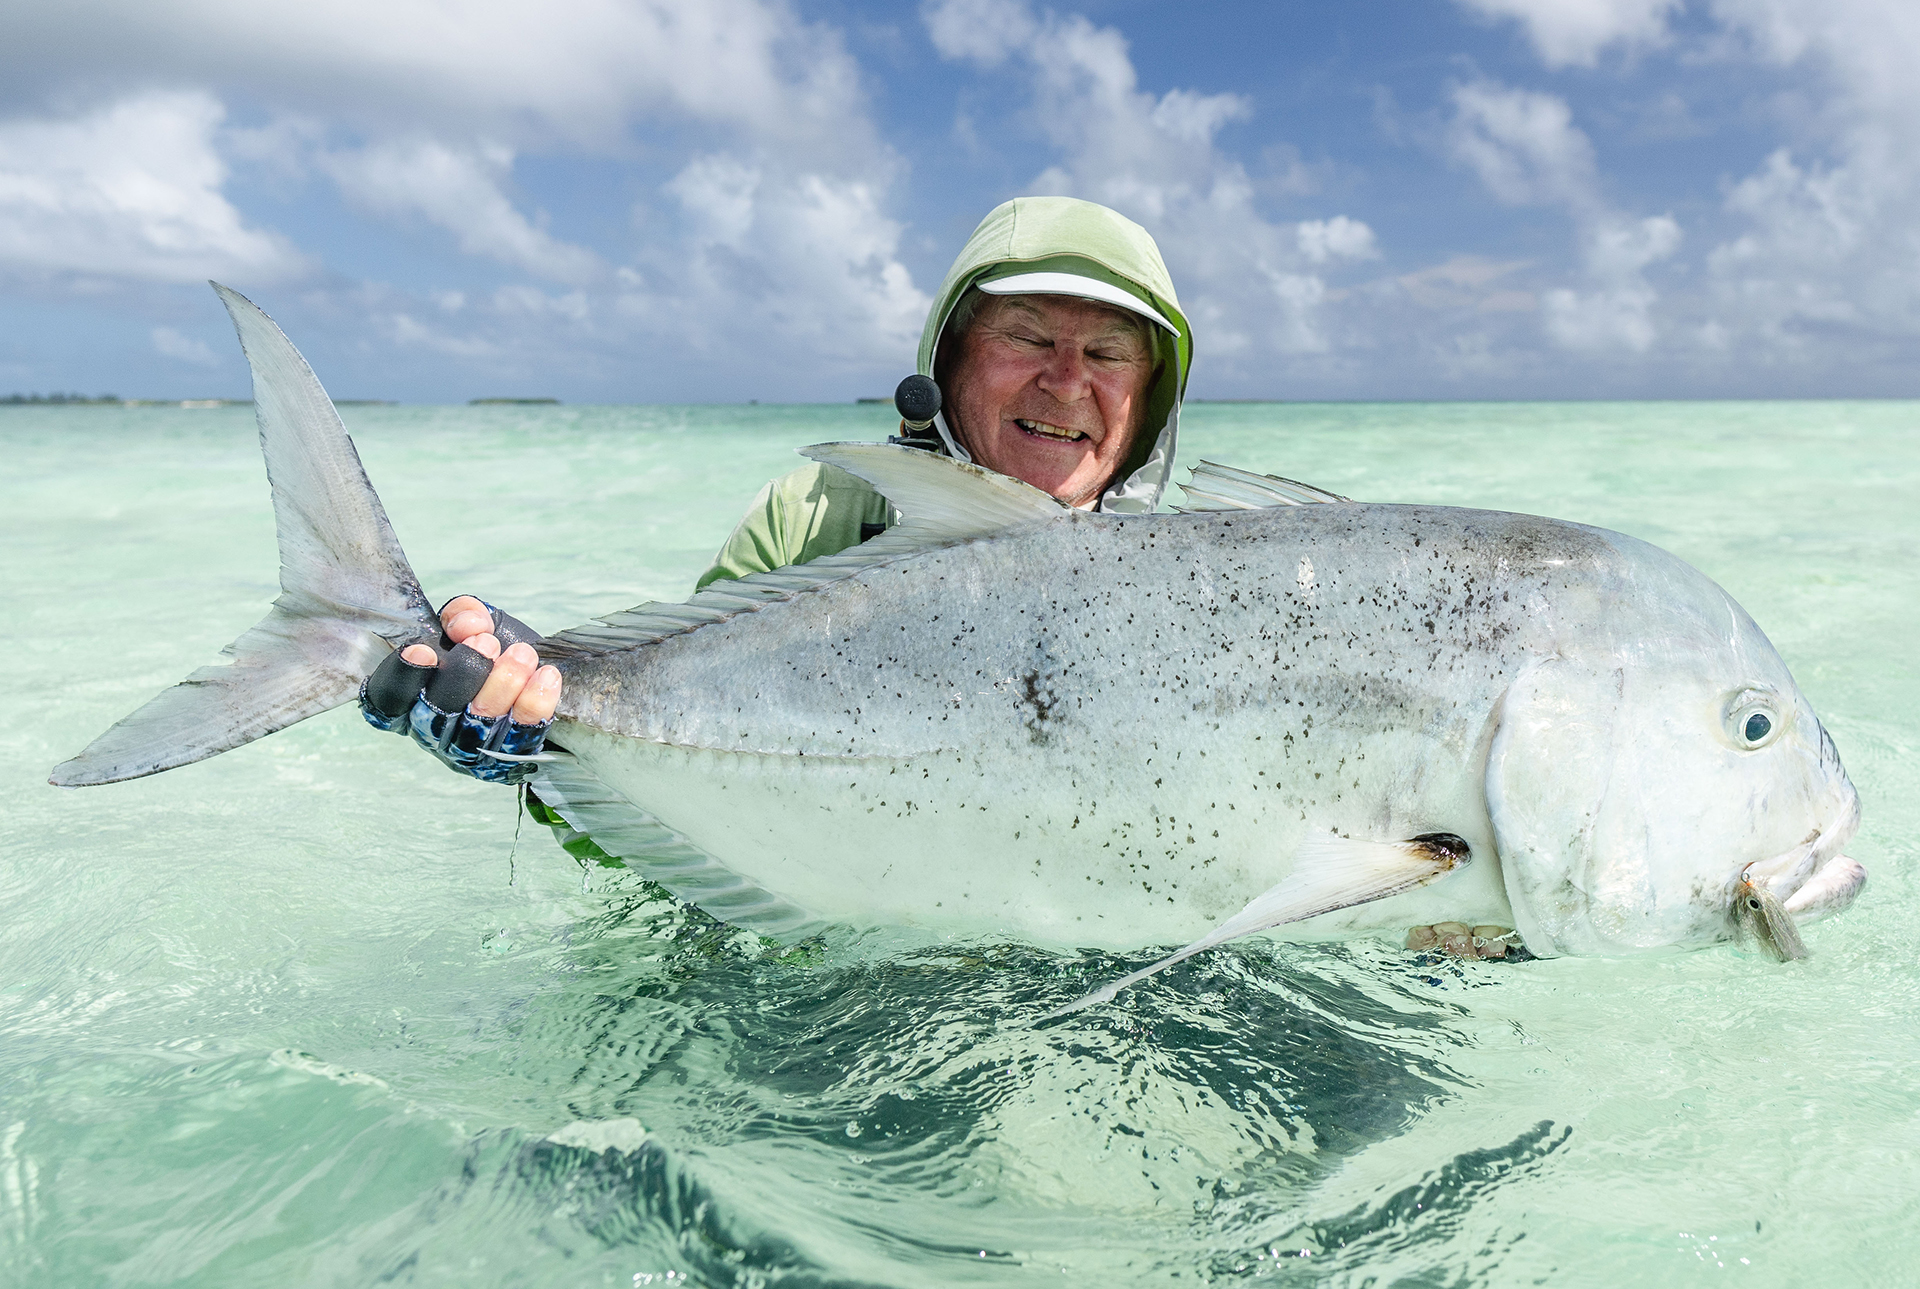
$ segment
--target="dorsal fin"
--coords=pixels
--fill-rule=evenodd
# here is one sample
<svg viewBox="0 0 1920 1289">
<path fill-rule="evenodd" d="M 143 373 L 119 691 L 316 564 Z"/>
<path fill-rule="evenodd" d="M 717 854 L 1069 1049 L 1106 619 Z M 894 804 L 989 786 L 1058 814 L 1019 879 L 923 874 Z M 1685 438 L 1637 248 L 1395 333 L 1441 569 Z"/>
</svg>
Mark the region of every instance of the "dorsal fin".
<svg viewBox="0 0 1920 1289">
<path fill-rule="evenodd" d="M 1192 468 L 1190 481 L 1182 485 L 1186 504 L 1176 508 L 1183 513 L 1191 513 L 1344 502 L 1351 499 L 1297 481 L 1276 476 L 1258 474 L 1203 460 L 1200 465 Z"/>
<path fill-rule="evenodd" d="M 802 456 L 837 467 L 869 482 L 902 512 L 905 522 L 899 526 L 932 542 L 946 543 L 978 537 L 1022 524 L 1065 517 L 1072 509 L 1040 490 L 1018 480 L 926 450 L 888 444 L 841 442 L 813 445 L 799 450 Z"/>
<path fill-rule="evenodd" d="M 902 558 L 986 536 L 1027 523 L 1060 520 L 1078 512 L 1019 481 L 919 449 L 884 444 L 832 443 L 803 448 L 802 455 L 838 467 L 869 481 L 903 512 L 904 521 L 870 540 L 831 556 L 733 580 L 716 582 L 679 604 L 650 602 L 543 639 L 538 647 L 542 660 L 553 661 L 604 654 L 638 646 L 737 615 Z"/>
</svg>

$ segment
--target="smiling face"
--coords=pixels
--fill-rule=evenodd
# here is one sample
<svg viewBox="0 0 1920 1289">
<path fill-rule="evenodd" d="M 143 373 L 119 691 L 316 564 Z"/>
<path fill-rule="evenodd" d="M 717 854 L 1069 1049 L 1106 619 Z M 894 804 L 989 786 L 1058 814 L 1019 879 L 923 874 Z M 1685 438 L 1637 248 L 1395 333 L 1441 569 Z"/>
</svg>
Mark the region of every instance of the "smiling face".
<svg viewBox="0 0 1920 1289">
<path fill-rule="evenodd" d="M 1091 506 L 1127 460 L 1137 437 L 1155 372 L 1147 322 L 1126 311 L 1074 297 L 1047 295 L 984 296 L 945 380 L 949 417 L 956 436 L 978 464 L 1028 483 L 1073 506 Z"/>
</svg>

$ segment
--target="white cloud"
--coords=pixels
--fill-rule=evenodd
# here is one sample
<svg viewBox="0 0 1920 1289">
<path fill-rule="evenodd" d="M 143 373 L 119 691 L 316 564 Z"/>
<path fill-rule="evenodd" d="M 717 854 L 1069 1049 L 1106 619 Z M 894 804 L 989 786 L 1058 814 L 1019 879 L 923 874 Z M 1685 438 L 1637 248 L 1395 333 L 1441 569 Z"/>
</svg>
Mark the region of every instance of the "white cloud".
<svg viewBox="0 0 1920 1289">
<path fill-rule="evenodd" d="M 500 145 L 485 145 L 461 151 L 434 140 L 413 140 L 324 155 L 319 162 L 351 198 L 370 209 L 391 214 L 417 214 L 455 234 L 461 250 L 490 258 L 547 279 L 571 283 L 587 281 L 602 272 L 600 260 L 589 250 L 557 240 L 517 211 L 500 187 L 512 172 L 513 152 Z"/>
<path fill-rule="evenodd" d="M 137 314 L 170 285 L 214 276 L 262 285 L 306 275 L 296 309 L 379 339 L 349 352 L 423 353 L 530 385 L 570 371 L 639 393 L 697 397 L 743 389 L 737 372 L 768 371 L 767 391 L 874 392 L 909 359 L 926 299 L 905 264 L 937 266 L 977 209 L 952 209 L 918 230 L 903 223 L 904 169 L 863 88 L 888 68 L 858 66 L 838 32 L 803 17 L 796 0 L 321 0 L 285 7 L 240 0 L 68 0 L 10 11 L 0 55 L 0 276 L 21 291 L 76 290 Z M 1920 85 L 1920 4 L 1873 0 L 1457 0 L 1456 10 L 1508 26 L 1552 69 L 1526 89 L 1477 79 L 1443 92 L 1439 150 L 1499 203 L 1537 211 L 1450 230 L 1416 214 L 1427 267 L 1402 263 L 1373 210 L 1404 211 L 1405 169 L 1354 143 L 1347 157 L 1304 160 L 1279 138 L 1290 125 L 1228 83 L 1144 86 L 1120 31 L 1025 0 L 935 0 L 920 11 L 939 54 L 963 66 L 955 153 L 929 191 L 991 205 L 1011 164 L 1027 190 L 1069 193 L 1112 204 L 1152 228 L 1167 255 L 1198 335 L 1203 389 L 1417 392 L 1465 372 L 1475 393 L 1515 379 L 1621 390 L 1710 371 L 1731 391 L 1790 370 L 1831 390 L 1876 361 L 1891 393 L 1910 387 L 1920 316 Z M 266 202 L 308 203 L 324 184 L 357 212 L 311 235 L 336 261 L 326 276 L 270 226 L 293 227 Z M 427 256 L 399 271 L 407 290 L 342 277 L 396 259 L 385 224 L 423 229 L 475 263 L 469 269 Z M 1635 196 L 1650 130 L 1702 157 L 1719 129 L 1723 173 L 1658 173 L 1659 199 Z M 633 206 L 631 227 L 594 217 L 580 176 Z M 1499 244 L 1514 223 L 1559 239 L 1560 251 Z M 189 336 L 155 330 L 153 350 L 192 363 Z M 1736 130 L 1716 114 L 1735 101 L 1754 105 Z M 1153 21 L 1125 19 L 1143 49 Z M 567 190 L 536 186 L 564 167 Z M 1606 117 L 1629 95 L 1647 108 Z M 181 317 L 169 303 L 142 326 Z"/>
<path fill-rule="evenodd" d="M 535 318 L 548 318 L 577 324 L 586 322 L 592 317 L 592 304 L 586 292 L 579 290 L 550 294 L 530 286 L 517 284 L 498 288 L 491 297 L 494 308 L 499 314 L 517 314 Z"/>
<path fill-rule="evenodd" d="M 984 66 L 995 66 L 1035 37 L 1039 25 L 1025 0 L 945 0 L 924 6 L 923 13 L 930 36 L 940 53 L 950 59 L 972 61 Z"/>
<path fill-rule="evenodd" d="M 638 351 L 651 387 L 689 396 L 708 372 L 709 389 L 732 388 L 741 370 L 766 365 L 789 390 L 833 392 L 855 372 L 905 369 L 927 301 L 899 256 L 903 227 L 888 209 L 901 164 L 874 127 L 859 67 L 834 29 L 805 21 L 786 0 L 463 0 L 317 0 L 290 8 L 230 0 L 76 0 L 12 13 L 0 52 L 0 99 L 84 101 L 101 83 L 203 85 L 206 89 L 149 93 L 96 112 L 84 129 L 37 140 L 35 123 L 0 119 L 0 269 L 90 269 L 99 279 L 189 281 L 215 275 L 256 282 L 308 266 L 283 240 L 255 230 L 235 207 L 228 168 L 239 167 L 249 191 L 301 202 L 317 176 L 378 223 L 427 227 L 488 267 L 480 279 L 423 284 L 415 291 L 332 280 L 309 296 L 341 325 L 497 372 L 503 362 L 631 371 Z M 580 234 L 554 224 L 515 185 L 532 163 L 554 157 L 652 179 L 654 194 L 639 203 L 629 243 L 595 219 Z M 355 256 L 368 229 L 330 230 L 327 243 Z M 250 105 L 252 119 L 224 125 L 222 100 Z M 130 189 L 112 167 L 147 166 Z M 85 205 L 124 206 L 94 218 Z"/>
<path fill-rule="evenodd" d="M 1217 134 L 1228 125 L 1252 117 L 1252 103 L 1242 95 L 1175 88 L 1159 95 L 1141 89 L 1125 37 L 1076 15 L 1037 14 L 1028 5 L 1007 0 L 936 0 L 922 9 L 929 33 L 943 55 L 992 67 L 1012 63 L 1002 75 L 1028 86 L 1027 117 L 1049 138 L 1059 159 L 1027 185 L 1032 192 L 1077 196 L 1108 205 L 1144 224 L 1156 237 L 1195 330 L 1198 362 L 1215 377 L 1266 370 L 1273 355 L 1332 355 L 1337 348 L 1327 333 L 1326 307 L 1332 295 L 1321 271 L 1336 261 L 1376 254 L 1372 229 L 1344 214 L 1302 225 L 1269 219 L 1256 207 L 1254 185 L 1243 165 L 1217 145 Z"/>
<path fill-rule="evenodd" d="M 1920 158 L 1912 145 L 1920 130 L 1920 6 L 1865 0 L 1714 0 L 1713 12 L 1762 64 L 1796 75 L 1812 108 L 1789 116 L 1795 143 L 1774 149 L 1752 172 L 1726 188 L 1725 209 L 1736 229 L 1706 256 L 1713 332 L 1731 351 L 1796 360 L 1804 371 L 1822 373 L 1870 359 L 1897 373 L 1912 370 L 1912 343 L 1920 334 L 1920 229 L 1912 215 L 1920 203 Z"/>
<path fill-rule="evenodd" d="M 898 258 L 902 226 L 884 212 L 880 189 L 857 179 L 795 171 L 772 158 L 713 153 L 694 158 L 638 216 L 645 231 L 637 261 L 614 267 L 579 288 L 555 291 L 515 282 L 481 292 L 409 294 L 386 288 L 363 291 L 370 328 L 400 352 L 434 353 L 493 393 L 516 388 L 548 393 L 562 382 L 614 382 L 614 387 L 672 401 L 741 390 L 794 397 L 835 397 L 887 387 L 909 368 L 928 300 Z"/>
<path fill-rule="evenodd" d="M 218 366 L 221 360 L 205 342 L 186 336 L 174 328 L 162 326 L 152 329 L 150 336 L 155 350 L 164 356 L 202 366 Z"/>
<path fill-rule="evenodd" d="M 295 6 L 261 6 L 248 0 L 175 0 L 159 6 L 127 0 L 69 0 L 9 14 L 7 42 L 0 46 L 0 79 L 17 95 L 39 85 L 68 98 L 103 80 L 203 84 L 206 90 L 148 98 L 194 103 L 199 159 L 185 170 L 216 191 L 227 174 L 214 143 L 234 159 L 284 177 L 318 167 L 367 209 L 402 218 L 422 217 L 450 231 L 464 250 L 558 281 L 581 280 L 596 270 L 586 252 L 555 237 L 506 196 L 512 161 L 530 153 L 634 161 L 639 151 L 671 157 L 687 131 L 707 149 L 739 142 L 790 169 L 885 185 L 897 163 L 872 126 L 858 68 L 834 30 L 804 22 L 781 0 L 566 0 L 531 7 L 514 0 L 319 0 Z M 259 103 L 271 120 L 214 134 L 224 96 Z M 179 147 L 159 154 L 178 163 Z"/>
<path fill-rule="evenodd" d="M 1413 302 L 1425 308 L 1455 310 L 1470 308 L 1482 312 L 1525 312 L 1534 309 L 1536 302 L 1530 293 L 1503 288 L 1499 285 L 1502 279 L 1528 266 L 1524 261 L 1493 261 L 1480 257 L 1463 255 L 1395 278 L 1395 284 Z"/>
<path fill-rule="evenodd" d="M 1454 112 L 1447 139 L 1453 154 L 1472 168 L 1497 199 L 1508 204 L 1557 204 L 1585 208 L 1595 203 L 1595 160 L 1589 139 L 1573 125 L 1568 103 L 1556 96 L 1508 88 L 1487 80 L 1457 86 L 1452 93 Z"/>
<path fill-rule="evenodd" d="M 133 279 L 150 282 L 193 282 L 211 277 L 271 281 L 302 272 L 304 259 L 278 235 L 250 227 L 223 193 L 228 171 L 213 143 L 225 112 L 218 100 L 203 92 L 170 92 L 129 97 L 74 118 L 0 121 L 0 270 L 40 278 L 55 275 Z"/>
<path fill-rule="evenodd" d="M 1179 89 L 1169 91 L 1154 104 L 1149 118 L 1155 127 L 1169 137 L 1209 148 L 1214 135 L 1229 122 L 1252 117 L 1252 103 L 1243 96 L 1232 94 L 1203 95 Z"/>
<path fill-rule="evenodd" d="M 1564 207 L 1575 221 L 1588 281 L 1544 293 L 1542 319 L 1557 343 L 1575 349 L 1659 350 L 1741 387 L 1911 388 L 1912 346 L 1920 337 L 1920 229 L 1910 213 L 1920 205 L 1920 77 L 1920 7 L 1902 0 L 1707 0 L 1703 7 L 1717 29 L 1684 39 L 1681 67 L 1710 65 L 1718 76 L 1746 77 L 1750 97 L 1766 107 L 1753 123 L 1783 136 L 1745 174 L 1719 175 L 1722 219 L 1681 291 L 1655 292 L 1644 270 L 1677 254 L 1682 237 L 1671 217 L 1633 219 L 1604 202 L 1592 151 L 1557 98 L 1494 87 L 1480 98 L 1457 94 L 1449 146 L 1503 201 Z M 1480 15 L 1520 21 L 1547 66 L 1594 65 L 1606 49 L 1649 50 L 1682 40 L 1668 24 L 1682 7 L 1676 0 L 1459 0 Z M 1689 121 L 1685 100 L 1668 94 L 1664 116 Z M 1755 83 L 1751 68 L 1774 78 Z"/>
<path fill-rule="evenodd" d="M 491 365 L 508 356 L 508 347 L 486 336 L 475 334 L 461 335 L 441 330 L 420 321 L 407 312 L 400 311 L 376 316 L 376 321 L 395 343 L 406 348 L 423 349 L 453 358 Z"/>
<path fill-rule="evenodd" d="M 1631 49 L 1659 47 L 1669 41 L 1668 18 L 1681 7 L 1681 0 L 1457 0 L 1464 8 L 1490 19 L 1514 19 L 1523 26 L 1541 59 L 1550 67 L 1573 65 L 1593 67 L 1604 50 L 1617 43 Z"/>
<path fill-rule="evenodd" d="M 1340 259 L 1366 259 L 1378 257 L 1374 232 L 1365 224 L 1342 215 L 1326 220 L 1304 221 L 1297 226 L 1296 238 L 1300 251 L 1309 262 L 1317 265 Z"/>
<path fill-rule="evenodd" d="M 762 361 L 782 353 L 803 361 L 848 364 L 887 358 L 906 370 L 930 301 L 898 258 L 902 226 L 883 213 L 879 187 L 869 182 L 785 169 L 764 158 L 749 160 L 727 153 L 693 159 L 666 187 L 679 206 L 679 236 L 652 248 L 622 301 L 626 313 L 684 337 L 692 347 L 718 353 L 730 349 Z"/>
<path fill-rule="evenodd" d="M 1563 347 L 1576 350 L 1624 349 L 1642 354 L 1651 348 L 1661 332 L 1655 313 L 1660 297 L 1644 275 L 1648 267 L 1673 255 L 1681 243 L 1681 226 L 1667 214 L 1636 219 L 1614 210 L 1601 194 L 1593 147 L 1585 134 L 1573 125 L 1570 107 L 1559 97 L 1479 81 L 1453 89 L 1454 114 L 1446 136 L 1452 153 L 1476 172 L 1495 198 L 1509 204 L 1564 208 L 1574 224 L 1587 279 L 1583 290 L 1565 286 L 1547 291 L 1542 301 L 1548 334 Z"/>
<path fill-rule="evenodd" d="M 858 75 L 834 32 L 804 23 L 778 0 L 552 0 L 533 6 L 517 0 L 315 0 L 295 5 L 262 5 L 253 0 L 65 0 L 57 5 L 16 6 L 10 13 L 0 67 L 18 86 L 88 77 L 183 80 L 244 89 L 249 97 L 354 123 L 367 134 L 382 135 L 398 125 L 446 137 L 484 135 L 524 146 L 537 139 L 620 147 L 633 120 L 663 114 L 746 129 L 757 137 L 828 152 L 863 144 Z"/>
</svg>

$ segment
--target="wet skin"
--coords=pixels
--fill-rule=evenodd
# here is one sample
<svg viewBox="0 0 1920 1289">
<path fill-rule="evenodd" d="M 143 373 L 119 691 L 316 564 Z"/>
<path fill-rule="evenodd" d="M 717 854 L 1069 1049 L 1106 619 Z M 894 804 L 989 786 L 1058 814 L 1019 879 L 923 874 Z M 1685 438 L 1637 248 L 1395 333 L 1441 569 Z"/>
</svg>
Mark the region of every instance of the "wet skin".
<svg viewBox="0 0 1920 1289">
<path fill-rule="evenodd" d="M 1129 457 L 1154 375 L 1147 323 L 1121 310 L 1071 296 L 986 296 L 945 380 L 956 435 L 977 463 L 1038 487 L 1067 504 L 1089 508 Z M 495 659 L 493 671 L 468 710 L 488 719 L 511 710 L 515 720 L 534 724 L 552 717 L 561 693 L 561 676 L 555 667 L 539 665 L 535 649 L 520 643 L 502 653 L 485 606 L 473 596 L 460 596 L 442 608 L 442 624 L 449 637 Z M 402 657 L 425 666 L 435 662 L 431 649 L 410 645 Z"/>
</svg>

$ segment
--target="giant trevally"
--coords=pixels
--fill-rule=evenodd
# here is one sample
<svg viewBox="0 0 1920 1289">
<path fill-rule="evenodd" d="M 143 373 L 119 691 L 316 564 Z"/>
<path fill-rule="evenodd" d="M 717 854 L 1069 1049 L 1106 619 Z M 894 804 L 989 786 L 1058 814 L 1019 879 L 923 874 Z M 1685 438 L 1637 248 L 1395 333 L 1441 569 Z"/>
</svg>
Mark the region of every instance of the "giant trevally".
<svg viewBox="0 0 1920 1289">
<path fill-rule="evenodd" d="M 549 638 L 539 650 L 565 673 L 565 696 L 532 787 L 581 833 L 714 916 L 780 936 L 831 923 L 896 924 L 1068 946 L 1204 945 L 1281 925 L 1293 937 L 1341 938 L 1445 922 L 1514 926 L 1535 955 L 1614 954 L 1750 939 L 1781 958 L 1800 952 L 1795 924 L 1849 904 L 1865 871 L 1840 851 L 1859 823 L 1859 802 L 1831 740 L 1765 635 L 1724 590 L 1676 557 L 1622 534 L 1530 515 L 1353 502 L 1260 476 L 1209 468 L 1190 489 L 1211 510 L 1123 516 L 1071 510 L 1025 484 L 910 447 L 836 444 L 805 450 L 879 486 L 905 518 L 878 538 L 833 557 L 713 586 L 682 605 L 650 604 Z M 387 651 L 440 631 L 336 412 L 307 364 L 264 312 L 220 287 L 253 369 L 258 420 L 280 531 L 283 592 L 266 618 L 228 648 L 233 657 L 164 692 L 53 772 L 59 785 L 102 784 L 191 763 L 348 701 Z"/>
</svg>

